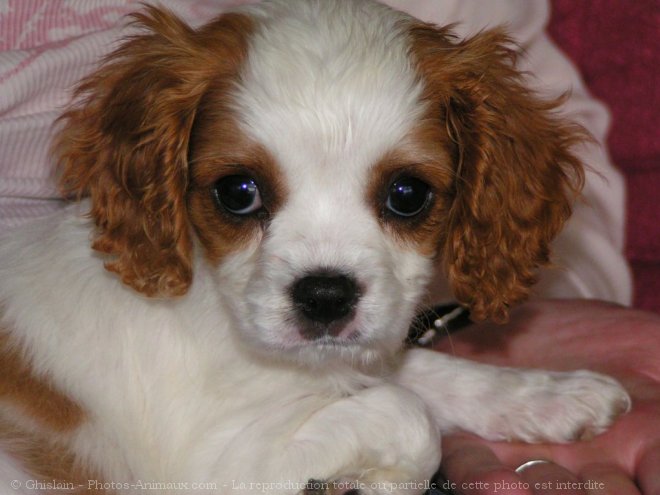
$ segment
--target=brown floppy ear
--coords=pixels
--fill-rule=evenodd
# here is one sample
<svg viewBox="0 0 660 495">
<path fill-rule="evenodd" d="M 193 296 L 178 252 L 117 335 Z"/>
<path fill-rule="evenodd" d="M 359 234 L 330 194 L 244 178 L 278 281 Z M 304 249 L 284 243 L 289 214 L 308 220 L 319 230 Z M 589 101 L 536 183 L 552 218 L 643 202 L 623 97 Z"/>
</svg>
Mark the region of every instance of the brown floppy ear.
<svg viewBox="0 0 660 495">
<path fill-rule="evenodd" d="M 426 82 L 426 97 L 447 130 L 455 168 L 453 196 L 447 218 L 443 259 L 454 294 L 460 302 L 470 307 L 474 318 L 506 321 L 509 307 L 525 298 L 536 281 L 538 268 L 549 263 L 549 245 L 571 213 L 571 203 L 583 180 L 582 165 L 570 149 L 588 135 L 580 126 L 563 121 L 555 112 L 561 101 L 542 101 L 527 88 L 515 67 L 516 55 L 510 39 L 500 31 L 484 32 L 459 43 L 448 32 L 425 25 L 413 30 L 414 50 L 417 55 L 422 76 Z"/>
<path fill-rule="evenodd" d="M 136 23 L 146 33 L 132 37 L 106 59 L 101 68 L 81 83 L 76 92 L 77 102 L 60 120 L 62 127 L 55 141 L 54 149 L 61 168 L 61 186 L 66 195 L 77 197 L 89 196 L 91 200 L 91 216 L 97 227 L 92 247 L 108 256 L 105 268 L 117 273 L 126 284 L 149 296 L 173 296 L 185 293 L 192 279 L 191 255 L 192 245 L 186 210 L 186 192 L 188 184 L 188 145 L 197 107 L 210 80 L 225 76 L 245 46 L 235 40 L 241 40 L 247 28 L 246 20 L 230 14 L 222 17 L 198 31 L 193 30 L 169 12 L 149 7 L 146 12 L 134 15 Z M 217 53 L 223 47 L 234 53 Z"/>
</svg>

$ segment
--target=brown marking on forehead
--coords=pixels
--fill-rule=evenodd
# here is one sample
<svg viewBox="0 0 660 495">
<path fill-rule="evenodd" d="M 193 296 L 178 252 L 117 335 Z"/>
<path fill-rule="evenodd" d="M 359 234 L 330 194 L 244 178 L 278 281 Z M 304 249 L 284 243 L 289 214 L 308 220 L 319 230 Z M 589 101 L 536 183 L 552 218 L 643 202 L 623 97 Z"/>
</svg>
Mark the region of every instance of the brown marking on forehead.
<svg viewBox="0 0 660 495">
<path fill-rule="evenodd" d="M 442 242 L 448 208 L 450 207 L 453 178 L 450 154 L 451 144 L 442 126 L 438 125 L 437 119 L 426 118 L 421 120 L 402 142 L 378 162 L 372 169 L 368 195 L 369 201 L 384 228 L 394 236 L 397 241 L 408 247 L 412 247 L 424 256 L 435 257 Z M 432 195 L 430 206 L 424 211 L 414 217 L 402 218 L 388 212 L 385 206 L 389 189 L 392 183 L 399 178 L 411 176 L 421 180 L 430 186 Z"/>
<path fill-rule="evenodd" d="M 248 55 L 247 41 L 254 30 L 254 21 L 246 16 L 231 14 L 220 18 L 217 24 L 212 23 L 202 28 L 202 33 L 209 39 L 209 43 L 217 43 L 228 51 L 228 61 L 220 75 L 213 78 L 200 101 L 192 130 L 188 152 L 189 164 L 189 182 L 187 196 L 187 204 L 191 226 L 201 242 L 207 259 L 217 265 L 226 255 L 236 252 L 261 235 L 266 222 L 278 207 L 284 195 L 280 178 L 274 160 L 263 147 L 248 138 L 241 129 L 232 106 L 233 93 L 240 76 L 240 72 Z M 264 212 L 257 216 L 237 216 L 223 210 L 217 203 L 214 193 L 214 185 L 220 178 L 236 174 L 252 176 L 259 187 L 264 205 Z M 227 23 L 231 24 L 231 37 L 227 38 Z"/>
<path fill-rule="evenodd" d="M 248 40 L 255 28 L 253 20 L 246 16 L 235 14 L 221 16 L 217 24 L 212 23 L 202 28 L 203 35 L 207 36 L 210 43 L 216 43 L 226 51 L 227 61 L 221 74 L 212 80 L 200 101 L 191 134 L 188 153 L 189 159 L 189 181 L 187 201 L 191 225 L 201 242 L 208 260 L 217 265 L 228 254 L 238 251 L 261 233 L 264 218 L 233 216 L 218 206 L 214 193 L 214 184 L 221 178 L 229 175 L 244 174 L 254 177 L 264 198 L 265 207 L 274 208 L 280 195 L 276 192 L 277 183 L 273 161 L 263 149 L 248 139 L 242 131 L 231 108 L 233 92 L 248 54 Z M 231 29 L 227 29 L 228 22 Z"/>
<path fill-rule="evenodd" d="M 473 102 L 466 98 L 464 93 L 472 91 L 478 95 L 478 82 L 484 75 L 480 72 L 483 68 L 475 69 L 468 64 L 472 62 L 479 68 L 479 60 L 484 54 L 461 53 L 458 37 L 452 32 L 453 25 L 441 27 L 423 23 L 413 23 L 410 28 L 410 58 L 423 87 L 420 103 L 426 105 L 424 121 L 426 125 L 422 138 L 428 142 L 434 142 L 443 147 L 449 159 L 446 163 L 453 169 L 453 195 L 462 188 L 458 180 L 464 172 L 464 162 L 470 161 L 469 152 L 475 145 L 475 141 L 479 139 L 476 129 L 465 128 L 456 116 L 460 115 L 462 119 L 469 121 L 475 119 Z"/>
<path fill-rule="evenodd" d="M 447 79 L 438 80 L 437 64 L 444 60 L 443 52 L 454 48 L 450 27 L 432 30 L 433 36 L 429 35 L 425 25 L 413 23 L 410 28 L 410 54 L 412 65 L 423 85 L 423 91 L 418 104 L 424 108 L 421 118 L 404 140 L 400 143 L 372 169 L 372 176 L 369 196 L 372 207 L 377 213 L 384 227 L 401 242 L 418 250 L 424 256 L 437 257 L 442 254 L 448 228 L 448 222 L 456 187 L 456 173 L 461 161 L 461 144 L 457 133 L 448 117 L 452 87 L 451 70 L 447 71 Z M 402 218 L 386 214 L 384 207 L 388 189 L 395 178 L 410 175 L 422 180 L 431 186 L 433 197 L 431 207 L 417 216 L 410 218 Z M 434 81 L 427 80 L 432 74 Z"/>
</svg>

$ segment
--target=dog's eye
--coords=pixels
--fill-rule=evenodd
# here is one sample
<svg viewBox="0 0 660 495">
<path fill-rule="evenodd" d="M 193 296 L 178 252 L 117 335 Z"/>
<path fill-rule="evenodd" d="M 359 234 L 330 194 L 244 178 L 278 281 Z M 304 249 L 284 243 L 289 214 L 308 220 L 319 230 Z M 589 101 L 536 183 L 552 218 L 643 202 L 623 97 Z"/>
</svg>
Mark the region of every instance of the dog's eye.
<svg viewBox="0 0 660 495">
<path fill-rule="evenodd" d="M 262 207 L 262 202 L 258 187 L 253 178 L 245 175 L 232 175 L 223 178 L 216 182 L 214 189 L 214 193 L 219 204 L 228 211 L 236 215 L 247 215 L 257 211 Z"/>
<path fill-rule="evenodd" d="M 429 185 L 419 179 L 412 177 L 401 177 L 391 184 L 386 202 L 386 206 L 388 210 L 397 215 L 403 217 L 411 217 L 420 213 L 427 205 L 431 198 L 431 191 Z"/>
</svg>

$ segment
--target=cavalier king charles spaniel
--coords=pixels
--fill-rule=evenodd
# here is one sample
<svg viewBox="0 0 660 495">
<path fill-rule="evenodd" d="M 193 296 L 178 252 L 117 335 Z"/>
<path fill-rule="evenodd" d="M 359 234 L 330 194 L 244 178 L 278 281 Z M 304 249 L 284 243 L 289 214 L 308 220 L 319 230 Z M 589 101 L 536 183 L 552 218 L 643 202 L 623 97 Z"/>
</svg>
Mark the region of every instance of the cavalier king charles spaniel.
<svg viewBox="0 0 660 495">
<path fill-rule="evenodd" d="M 134 16 L 140 31 L 117 48 L 78 88 L 72 107 L 61 117 L 55 146 L 64 193 L 77 200 L 61 213 L 6 234 L 0 246 L 0 482 L 32 480 L 30 493 L 66 486 L 74 492 L 138 493 L 148 479 L 165 493 L 302 492 L 311 480 L 323 480 L 329 494 L 354 485 L 363 493 L 418 493 L 440 465 L 440 433 L 461 429 L 488 439 L 561 442 L 599 433 L 630 405 L 627 393 L 613 379 L 586 371 L 564 373 L 491 367 L 403 344 L 412 318 L 428 298 L 427 287 L 433 275 L 442 272 L 456 299 L 478 320 L 506 321 L 508 308 L 527 297 L 539 267 L 548 263 L 550 243 L 568 217 L 583 169 L 572 150 L 586 133 L 557 116 L 558 101 L 543 101 L 525 87 L 510 40 L 499 29 L 458 40 L 449 28 L 432 26 L 370 0 L 276 0 L 240 8 L 194 30 L 166 10 L 150 7 Z"/>
</svg>

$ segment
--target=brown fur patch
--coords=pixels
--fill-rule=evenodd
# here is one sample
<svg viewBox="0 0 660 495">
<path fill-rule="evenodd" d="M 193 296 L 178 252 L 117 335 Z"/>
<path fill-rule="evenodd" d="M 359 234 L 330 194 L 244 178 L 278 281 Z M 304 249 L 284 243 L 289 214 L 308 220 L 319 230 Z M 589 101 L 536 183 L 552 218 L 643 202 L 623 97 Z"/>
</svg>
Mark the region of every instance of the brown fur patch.
<svg viewBox="0 0 660 495">
<path fill-rule="evenodd" d="M 213 81 L 234 79 L 247 51 L 247 38 L 252 30 L 252 22 L 246 16 L 235 14 L 223 15 L 198 30 L 193 29 L 167 11 L 148 6 L 145 12 L 135 15 L 135 21 L 147 31 L 130 39 L 108 57 L 100 69 L 82 82 L 77 91 L 77 104 L 61 118 L 62 127 L 54 147 L 62 172 L 61 184 L 65 194 L 76 197 L 89 196 L 92 204 L 91 215 L 97 227 L 93 248 L 107 255 L 106 267 L 120 276 L 124 283 L 149 296 L 176 296 L 186 292 L 192 280 L 191 253 L 192 249 L 191 228 L 188 220 L 186 196 L 189 185 L 188 155 L 191 132 L 199 104 Z"/>
<path fill-rule="evenodd" d="M 452 36 L 449 29 L 419 23 L 411 28 L 411 54 L 425 88 L 423 99 L 428 106 L 428 118 L 447 136 L 438 140 L 437 133 L 429 133 L 430 140 L 446 146 L 446 152 L 453 160 L 452 201 L 442 213 L 441 228 L 443 232 L 442 260 L 455 295 L 460 302 L 470 307 L 475 319 L 493 318 L 498 321 L 506 320 L 509 307 L 525 298 L 536 279 L 538 268 L 548 263 L 550 243 L 571 213 L 572 194 L 581 187 L 583 176 L 582 165 L 570 149 L 587 135 L 582 128 L 557 117 L 554 113 L 563 100 L 542 101 L 525 86 L 522 75 L 515 69 L 516 55 L 509 39 L 500 31 L 487 31 L 461 42 Z"/>
<path fill-rule="evenodd" d="M 238 124 L 233 114 L 228 108 L 230 86 L 224 81 L 219 81 L 211 87 L 200 105 L 191 143 L 191 182 L 188 199 L 191 221 L 198 236 L 204 246 L 207 257 L 211 262 L 217 263 L 227 254 L 238 251 L 247 243 L 260 235 L 264 227 L 283 202 L 286 193 L 281 174 L 274 159 L 264 148 L 247 137 Z M 220 179 L 230 175 L 245 175 L 253 177 L 258 186 L 264 208 L 257 215 L 237 216 L 225 211 L 217 203 L 213 190 L 214 184 Z"/>
<path fill-rule="evenodd" d="M 20 351 L 12 346 L 6 333 L 0 331 L 0 400 L 18 407 L 30 417 L 46 428 L 57 433 L 64 433 L 72 431 L 84 421 L 84 414 L 81 408 L 73 401 L 58 391 L 44 378 L 34 375 L 25 359 L 21 355 Z"/>
<path fill-rule="evenodd" d="M 20 423 L 26 418 L 30 428 L 28 432 L 25 427 L 11 422 L 11 413 L 0 419 L 0 443 L 35 479 L 48 481 L 57 480 L 77 486 L 81 484 L 87 487 L 87 480 L 94 479 L 77 461 L 74 456 L 65 446 L 67 436 L 75 431 L 85 420 L 85 414 L 80 406 L 55 388 L 46 378 L 35 375 L 20 350 L 13 346 L 7 333 L 0 330 L 0 404 L 7 404 L 14 408 L 21 414 Z M 82 490 L 73 493 L 97 493 L 94 491 Z M 34 423 L 35 429 L 29 424 Z"/>
</svg>

